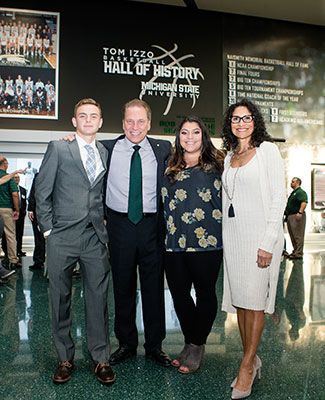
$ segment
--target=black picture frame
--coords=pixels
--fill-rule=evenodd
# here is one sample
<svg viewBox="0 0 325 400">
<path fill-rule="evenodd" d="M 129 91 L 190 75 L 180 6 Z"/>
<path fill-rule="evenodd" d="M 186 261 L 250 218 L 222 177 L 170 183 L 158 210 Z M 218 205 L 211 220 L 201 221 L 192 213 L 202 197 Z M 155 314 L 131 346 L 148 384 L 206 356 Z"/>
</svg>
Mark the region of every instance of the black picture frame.
<svg viewBox="0 0 325 400">
<path fill-rule="evenodd" d="M 59 70 L 60 12 L 54 12 L 0 7 L 0 26 L 3 36 L 5 31 L 4 39 L 0 44 L 0 118 L 58 119 Z"/>
<path fill-rule="evenodd" d="M 311 278 L 310 301 L 309 309 L 311 318 L 311 324 L 319 324 L 323 325 L 325 322 L 325 275 L 312 275 Z"/>
<path fill-rule="evenodd" d="M 325 164 L 313 164 L 313 168 L 311 172 L 311 184 L 312 182 L 311 189 L 312 201 L 311 208 L 314 210 L 325 210 Z"/>
</svg>

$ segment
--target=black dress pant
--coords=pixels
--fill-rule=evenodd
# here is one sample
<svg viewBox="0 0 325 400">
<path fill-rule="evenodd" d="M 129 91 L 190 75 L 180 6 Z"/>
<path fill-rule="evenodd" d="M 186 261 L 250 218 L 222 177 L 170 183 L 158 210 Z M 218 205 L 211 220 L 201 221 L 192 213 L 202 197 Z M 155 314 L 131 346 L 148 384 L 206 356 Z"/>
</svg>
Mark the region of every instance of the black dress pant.
<svg viewBox="0 0 325 400">
<path fill-rule="evenodd" d="M 43 265 L 45 262 L 45 239 L 42 232 L 39 230 L 38 223 L 36 218 L 36 216 L 32 222 L 32 226 L 34 238 L 34 245 L 33 260 L 34 264 L 38 264 Z"/>
<path fill-rule="evenodd" d="M 20 254 L 22 251 L 22 245 L 24 230 L 25 218 L 26 214 L 20 214 L 18 219 L 16 222 L 16 232 L 17 250 L 17 254 Z"/>
<path fill-rule="evenodd" d="M 108 224 L 107 224 L 109 240 L 110 260 L 112 268 L 112 272 L 115 306 L 115 321 L 114 326 L 115 334 L 120 344 L 136 350 L 138 343 L 138 332 L 136 324 L 137 288 L 137 277 L 139 272 L 145 341 L 144 348 L 149 352 L 160 348 L 165 335 L 164 284 L 162 261 L 163 250 L 159 242 L 157 214 L 147 215 L 136 225 L 129 221 L 127 215 L 108 210 Z"/>
<path fill-rule="evenodd" d="M 222 260 L 222 250 L 215 251 L 195 252 L 165 252 L 165 267 L 167 282 L 173 299 L 175 310 L 181 326 L 182 331 L 184 335 L 185 343 L 199 345 L 205 344 L 211 329 L 217 313 L 217 307 L 216 284 Z M 196 302 L 191 295 L 191 290 L 193 284 L 195 290 Z"/>
</svg>

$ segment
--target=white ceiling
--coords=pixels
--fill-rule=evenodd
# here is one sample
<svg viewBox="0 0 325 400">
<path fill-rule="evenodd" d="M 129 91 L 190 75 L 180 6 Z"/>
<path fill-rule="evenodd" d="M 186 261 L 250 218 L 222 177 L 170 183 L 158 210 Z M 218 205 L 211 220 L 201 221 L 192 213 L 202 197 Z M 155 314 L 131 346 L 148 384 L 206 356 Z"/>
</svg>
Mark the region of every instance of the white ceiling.
<svg viewBox="0 0 325 400">
<path fill-rule="evenodd" d="M 197 9 L 223 12 L 237 14 L 276 19 L 325 26 L 325 0 L 159 0 L 132 0 L 135 1 L 140 1 L 148 3 L 152 3 L 177 6 L 188 7 L 192 8 L 197 7 Z"/>
</svg>

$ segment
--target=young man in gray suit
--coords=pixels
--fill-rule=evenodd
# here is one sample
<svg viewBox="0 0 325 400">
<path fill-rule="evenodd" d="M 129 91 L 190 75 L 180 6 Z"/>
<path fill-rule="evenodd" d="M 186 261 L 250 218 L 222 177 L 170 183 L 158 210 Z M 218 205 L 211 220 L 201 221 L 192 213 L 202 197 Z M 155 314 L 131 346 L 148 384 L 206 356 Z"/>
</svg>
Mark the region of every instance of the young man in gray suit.
<svg viewBox="0 0 325 400">
<path fill-rule="evenodd" d="M 147 137 L 151 124 L 151 108 L 146 102 L 139 99 L 133 99 L 124 105 L 123 126 L 124 134 L 115 139 L 101 141 L 108 151 L 106 191 L 107 221 L 107 227 L 109 238 L 110 261 L 112 266 L 112 272 L 115 306 L 115 333 L 119 343 L 118 349 L 111 355 L 110 360 L 111 365 L 119 364 L 136 355 L 138 344 L 138 332 L 136 324 L 136 308 L 137 276 L 139 273 L 145 341 L 144 345 L 146 358 L 162 366 L 167 367 L 171 366 L 171 359 L 162 349 L 162 343 L 165 337 L 164 280 L 162 257 L 164 250 L 164 223 L 162 203 L 160 194 L 163 176 L 171 150 L 171 142 L 164 140 L 155 139 Z M 137 157 L 141 165 L 139 174 L 136 179 L 141 192 L 134 197 L 134 190 L 131 202 L 130 196 L 134 166 L 132 160 Z M 70 135 L 63 138 L 71 143 L 75 139 L 74 135 Z M 140 207 L 139 216 L 134 216 L 135 211 L 133 206 Z"/>
<path fill-rule="evenodd" d="M 72 376 L 75 347 L 71 334 L 71 302 L 72 274 L 75 263 L 79 262 L 82 272 L 84 288 L 88 348 L 95 365 L 94 371 L 98 380 L 105 385 L 115 382 L 115 375 L 109 363 L 108 307 L 107 302 L 109 267 L 107 249 L 107 232 L 104 223 L 103 196 L 103 186 L 108 154 L 106 149 L 96 140 L 96 134 L 103 122 L 100 105 L 94 99 L 83 99 L 76 104 L 72 121 L 76 131 L 76 139 L 72 142 L 54 141 L 49 144 L 36 180 L 36 205 L 39 225 L 47 241 L 47 260 L 52 312 L 52 328 L 55 345 L 59 359 L 59 364 L 53 378 L 53 382 L 58 384 L 67 382 Z"/>
</svg>

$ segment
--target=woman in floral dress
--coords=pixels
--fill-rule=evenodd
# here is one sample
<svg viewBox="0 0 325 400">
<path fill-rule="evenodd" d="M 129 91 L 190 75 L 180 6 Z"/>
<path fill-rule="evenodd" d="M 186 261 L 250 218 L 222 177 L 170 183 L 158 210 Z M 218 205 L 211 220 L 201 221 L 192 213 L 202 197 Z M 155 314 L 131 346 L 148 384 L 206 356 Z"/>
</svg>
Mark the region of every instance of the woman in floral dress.
<svg viewBox="0 0 325 400">
<path fill-rule="evenodd" d="M 185 374 L 196 371 L 200 367 L 204 352 L 204 347 L 217 313 L 217 300 L 215 287 L 222 259 L 221 200 L 221 178 L 224 157 L 223 153 L 215 148 L 209 136 L 208 131 L 202 120 L 195 116 L 184 117 L 176 133 L 175 145 L 166 171 L 162 188 L 162 195 L 166 225 L 165 254 L 165 268 L 167 281 L 173 300 L 176 313 L 179 320 L 184 337 L 185 345 L 179 356 L 171 362 L 181 373 Z M 191 295 L 192 285 L 194 286 L 196 302 Z"/>
</svg>

